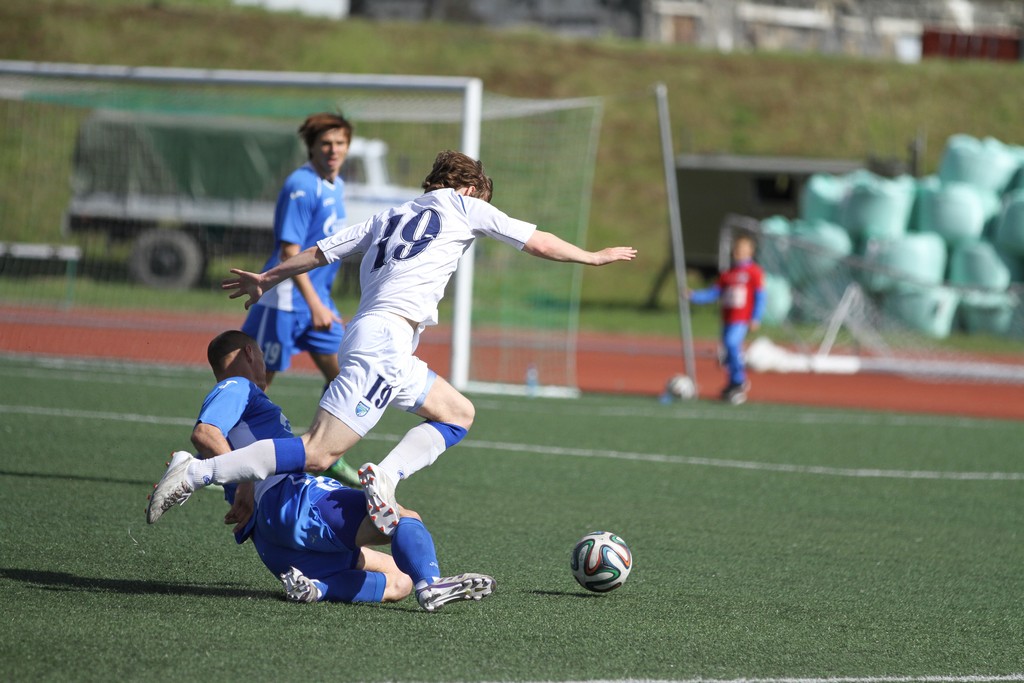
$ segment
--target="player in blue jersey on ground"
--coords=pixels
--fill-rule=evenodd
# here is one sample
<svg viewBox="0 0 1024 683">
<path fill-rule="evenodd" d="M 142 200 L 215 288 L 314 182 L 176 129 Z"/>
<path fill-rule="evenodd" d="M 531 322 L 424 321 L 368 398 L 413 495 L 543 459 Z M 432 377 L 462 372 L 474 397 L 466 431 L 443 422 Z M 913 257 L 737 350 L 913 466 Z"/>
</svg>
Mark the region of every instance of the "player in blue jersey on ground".
<svg viewBox="0 0 1024 683">
<path fill-rule="evenodd" d="M 391 538 L 380 533 L 368 518 L 363 492 L 345 487 L 333 479 L 302 474 L 276 475 L 256 483 L 225 484 L 225 498 L 232 506 L 224 520 L 233 524 L 237 543 L 251 539 L 266 567 L 281 580 L 289 601 L 390 602 L 404 599 L 415 588 L 419 605 L 429 612 L 455 600 L 480 599 L 494 591 L 494 579 L 483 574 L 465 574 L 441 579 L 433 540 L 417 513 L 400 507 L 400 520 Z M 267 374 L 261 350 L 251 337 L 234 329 L 218 335 L 208 346 L 207 357 L 218 384 L 206 395 L 191 438 L 200 458 L 210 458 L 261 439 L 293 437 L 290 425 L 280 408 L 264 394 Z M 391 543 L 391 555 L 365 547 Z"/>
<path fill-rule="evenodd" d="M 320 113 L 308 116 L 297 131 L 307 149 L 308 161 L 288 176 L 278 196 L 274 216 L 274 251 L 263 267 L 267 270 L 340 230 L 345 224 L 344 182 L 339 174 L 348 154 L 353 128 L 350 122 L 338 114 Z M 344 332 L 343 322 L 331 296 L 331 289 L 340 266 L 339 262 L 322 269 L 294 277 L 267 291 L 258 304 L 251 307 L 241 329 L 258 341 L 266 360 L 268 387 L 277 372 L 288 370 L 293 355 L 306 350 L 324 377 L 325 387 L 339 372 L 337 356 Z M 359 485 L 355 469 L 340 459 L 329 473 L 350 485 Z"/>
<path fill-rule="evenodd" d="M 423 183 L 424 195 L 339 232 L 262 274 L 231 270 L 237 276 L 224 282 L 232 297 L 247 296 L 247 307 L 284 279 L 334 263 L 353 253 L 363 253 L 360 269 L 361 298 L 357 312 L 350 321 L 340 352 L 341 370 L 323 396 L 310 429 L 300 438 L 265 440 L 207 461 L 195 461 L 186 453 L 174 458 L 150 497 L 146 520 L 154 524 L 166 510 L 187 500 L 194 491 L 208 484 L 257 480 L 281 473 L 325 470 L 377 425 L 386 407 L 396 407 L 423 417 L 426 421 L 412 428 L 379 464 L 366 463 L 359 472 L 369 514 L 380 532 L 390 535 L 399 519 L 394 493 L 397 482 L 432 464 L 446 450 L 461 441 L 476 416 L 473 403 L 414 355 L 421 331 L 437 322 L 437 306 L 461 256 L 479 235 L 493 238 L 534 256 L 551 260 L 599 266 L 634 259 L 637 251 L 630 247 L 610 247 L 591 253 L 529 223 L 509 217 L 489 203 L 494 186 L 478 161 L 455 151 L 440 152 Z"/>
</svg>

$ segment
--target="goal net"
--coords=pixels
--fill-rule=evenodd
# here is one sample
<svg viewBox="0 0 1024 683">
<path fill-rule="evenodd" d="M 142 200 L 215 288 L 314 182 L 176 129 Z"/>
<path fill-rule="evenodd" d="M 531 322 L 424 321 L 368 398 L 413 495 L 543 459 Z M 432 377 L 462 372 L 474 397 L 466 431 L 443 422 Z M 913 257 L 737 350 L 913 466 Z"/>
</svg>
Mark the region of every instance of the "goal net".
<svg viewBox="0 0 1024 683">
<path fill-rule="evenodd" d="M 166 338 L 189 331 L 206 334 L 241 325 L 245 312 L 218 289 L 230 266 L 258 270 L 271 251 L 274 202 L 284 177 L 306 159 L 295 130 L 309 113 L 340 110 L 356 127 L 345 166 L 347 222 L 355 222 L 415 196 L 438 150 L 459 149 L 482 159 L 495 184 L 494 204 L 510 215 L 539 224 L 573 243 L 584 244 L 601 109 L 599 99 L 530 100 L 485 93 L 476 79 L 172 69 L 0 62 L 0 351 L 78 355 L 130 352 L 131 341 L 158 330 Z M 442 303 L 442 326 L 425 337 L 424 344 L 453 342 L 450 370 L 464 388 L 495 389 L 536 379 L 545 392 L 572 394 L 576 389 L 575 356 L 581 267 L 542 263 L 481 239 L 465 270 L 476 274 L 471 280 L 455 278 Z M 343 315 L 353 311 L 358 295 L 358 266 L 345 263 L 333 292 Z M 197 363 L 194 345 L 173 344 L 160 352 L 165 363 Z M 101 332 L 108 345 L 106 352 L 84 342 Z"/>
<path fill-rule="evenodd" d="M 743 231 L 754 235 L 758 241 L 757 260 L 766 272 L 766 325 L 747 350 L 749 366 L 759 371 L 849 374 L 867 372 L 904 375 L 922 379 L 1024 384 L 1024 361 L 1017 350 L 1024 335 L 1024 310 L 1020 304 L 1024 291 L 1019 284 L 997 292 L 920 279 L 900 269 L 881 265 L 878 260 L 850 254 L 841 238 L 833 240 L 827 230 L 818 230 L 797 221 L 795 230 L 779 217 L 762 221 L 735 215 L 726 218 L 720 233 L 720 259 L 725 265 L 732 236 Z"/>
</svg>

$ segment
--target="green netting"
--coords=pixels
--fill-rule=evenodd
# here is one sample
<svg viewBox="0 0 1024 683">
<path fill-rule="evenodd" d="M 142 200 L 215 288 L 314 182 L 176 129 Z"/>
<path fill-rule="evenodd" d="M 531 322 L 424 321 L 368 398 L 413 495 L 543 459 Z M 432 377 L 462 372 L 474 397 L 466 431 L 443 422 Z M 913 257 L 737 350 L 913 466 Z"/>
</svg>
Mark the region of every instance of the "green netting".
<svg viewBox="0 0 1024 683">
<path fill-rule="evenodd" d="M 1000 250 L 1011 256 L 1018 258 L 1024 258 L 1024 190 L 1016 190 L 1006 196 L 1004 209 L 997 224 L 994 237 L 994 241 Z"/>
<path fill-rule="evenodd" d="M 130 80 L 129 72 L 110 76 L 97 67 L 80 76 L 28 75 L 17 69 L 0 74 L 0 241 L 75 243 L 82 247 L 77 298 L 103 291 L 89 305 L 125 307 L 138 300 L 141 235 L 156 232 L 189 241 L 203 263 L 190 273 L 193 293 L 210 294 L 222 306 L 219 283 L 229 267 L 259 268 L 266 258 L 273 205 L 282 180 L 306 155 L 295 130 L 308 113 L 339 110 L 355 124 L 355 135 L 382 151 L 385 183 L 370 183 L 354 147 L 345 166 L 348 219 L 360 214 L 355 207 L 391 206 L 416 193 L 438 150 L 461 148 L 466 94 L 443 83 L 422 88 L 373 83 L 363 85 L 309 84 L 301 73 L 290 84 L 268 85 L 266 77 L 243 83 L 240 72 L 224 82 Z M 495 183 L 494 204 L 512 216 L 534 222 L 574 243 L 584 244 L 600 114 L 600 100 L 527 100 L 484 93 L 479 154 Z M 472 381 L 522 382 L 527 367 L 538 369 L 541 384 L 575 386 L 574 351 L 582 268 L 529 259 L 504 245 L 480 239 L 474 283 Z M 20 274 L 15 278 L 0 277 L 0 304 L 44 305 L 51 289 Z M 356 294 L 353 278 L 342 276 L 335 294 L 352 297 Z M 166 300 L 184 304 L 190 297 L 183 294 Z M 163 264 L 163 252 L 146 256 Z"/>
<path fill-rule="evenodd" d="M 902 281 L 927 285 L 936 285 L 943 282 L 947 260 L 946 246 L 942 238 L 934 233 L 910 233 L 898 239 L 874 242 L 868 245 L 865 255 L 865 259 L 870 268 L 866 272 L 864 283 L 870 290 L 881 292 L 897 288 Z"/>
<path fill-rule="evenodd" d="M 980 241 L 959 246 L 953 249 L 950 256 L 949 273 L 948 279 L 950 283 L 967 287 L 999 291 L 1007 290 L 1011 282 L 1011 273 L 1009 268 L 999 255 L 994 245 L 988 242 Z"/>
<path fill-rule="evenodd" d="M 764 285 L 766 301 L 764 316 L 764 324 L 769 325 L 780 325 L 789 317 L 793 304 L 793 294 L 791 285 L 785 278 L 773 273 L 766 273 Z"/>
<path fill-rule="evenodd" d="M 777 217 L 760 222 L 758 260 L 765 269 L 768 306 L 765 322 L 795 330 L 809 324 L 823 326 L 838 314 L 862 335 L 856 339 L 872 354 L 887 354 L 894 350 L 928 356 L 919 335 L 929 339 L 942 339 L 957 331 L 1024 337 L 1024 311 L 1020 304 L 1021 287 L 1012 285 L 1012 262 L 990 242 L 980 241 L 954 248 L 947 274 L 947 252 L 945 243 L 937 233 L 910 233 L 899 239 L 869 243 L 866 254 L 839 256 L 832 245 L 822 239 L 822 234 L 839 235 L 826 224 L 818 224 L 815 230 L 802 220 L 791 221 L 791 230 L 782 229 L 783 218 Z M 858 313 L 852 317 L 843 314 L 843 300 L 855 289 L 859 294 Z"/>
<path fill-rule="evenodd" d="M 274 201 L 282 178 L 305 160 L 305 151 L 297 137 L 295 125 L 236 119 L 178 118 L 167 116 L 129 114 L 101 110 L 84 121 L 79 130 L 75 151 L 73 186 L 77 194 L 111 193 L 116 195 L 179 196 L 191 198 L 256 199 Z"/>
<path fill-rule="evenodd" d="M 968 292 L 963 295 L 960 307 L 960 313 L 966 332 L 974 334 L 1007 335 L 1011 333 L 1017 304 L 1015 296 L 1010 292 Z"/>
<path fill-rule="evenodd" d="M 852 253 L 853 243 L 848 233 L 840 226 L 823 221 L 805 221 L 799 220 L 793 222 L 791 233 L 794 238 L 813 246 L 812 249 L 788 253 L 784 273 L 791 283 L 798 285 L 806 281 L 819 279 L 834 270 L 838 262 Z"/>
<path fill-rule="evenodd" d="M 108 108 L 115 102 L 118 110 L 145 113 L 173 114 L 183 116 L 235 116 L 281 118 L 300 118 L 314 111 L 330 111 L 338 108 L 339 102 L 328 94 L 307 96 L 276 92 L 273 97 L 254 93 L 226 93 L 221 90 L 205 92 L 190 88 L 131 86 L 83 87 L 79 86 L 63 87 L 55 84 L 43 89 L 26 90 L 21 98 L 27 101 L 43 102 L 90 110 Z"/>
</svg>

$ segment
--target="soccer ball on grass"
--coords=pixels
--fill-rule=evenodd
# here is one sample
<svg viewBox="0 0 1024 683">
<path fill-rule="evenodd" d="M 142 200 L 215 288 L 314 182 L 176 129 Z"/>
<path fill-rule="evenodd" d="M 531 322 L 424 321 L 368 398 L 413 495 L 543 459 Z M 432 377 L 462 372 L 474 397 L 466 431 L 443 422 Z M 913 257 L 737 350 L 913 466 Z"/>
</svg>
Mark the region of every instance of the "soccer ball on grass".
<svg viewBox="0 0 1024 683">
<path fill-rule="evenodd" d="M 667 381 L 664 392 L 662 396 L 662 401 L 668 403 L 674 400 L 689 400 L 695 398 L 697 394 L 697 388 L 695 383 L 692 378 L 684 374 L 678 374 L 673 376 Z"/>
<path fill-rule="evenodd" d="M 585 535 L 574 545 L 570 565 L 574 578 L 585 589 L 595 592 L 607 592 L 622 586 L 632 569 L 632 555 L 624 540 L 612 532 L 596 531 Z"/>
</svg>

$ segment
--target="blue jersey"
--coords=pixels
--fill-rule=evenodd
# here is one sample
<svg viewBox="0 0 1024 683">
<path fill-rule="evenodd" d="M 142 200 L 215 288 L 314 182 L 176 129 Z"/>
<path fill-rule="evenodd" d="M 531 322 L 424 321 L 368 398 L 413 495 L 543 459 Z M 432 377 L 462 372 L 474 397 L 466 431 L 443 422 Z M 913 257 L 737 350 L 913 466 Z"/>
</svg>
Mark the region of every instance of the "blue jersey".
<svg viewBox="0 0 1024 683">
<path fill-rule="evenodd" d="M 262 390 L 249 380 L 241 377 L 230 377 L 220 382 L 205 397 L 197 422 L 217 427 L 224 435 L 232 449 L 236 450 L 260 440 L 294 437 L 290 424 L 280 408 L 268 398 Z M 237 484 L 224 484 L 225 498 L 229 503 L 233 503 Z M 281 477 L 272 477 L 256 484 L 258 488 L 268 487 L 279 481 Z M 235 538 L 241 543 L 250 534 L 252 519 L 247 529 Z"/>
<path fill-rule="evenodd" d="M 264 272 L 280 263 L 280 249 L 283 242 L 298 244 L 301 251 L 316 245 L 318 241 L 332 235 L 345 225 L 346 213 L 343 198 L 344 183 L 340 176 L 331 183 L 320 177 L 310 163 L 306 163 L 288 176 L 279 194 L 275 209 L 274 224 L 275 250 L 263 268 Z M 289 311 L 309 311 L 308 305 L 293 281 L 289 279 L 280 283 L 264 294 L 258 305 Z M 333 309 L 330 293 L 340 262 L 312 270 L 308 275 L 322 302 Z"/>
</svg>

